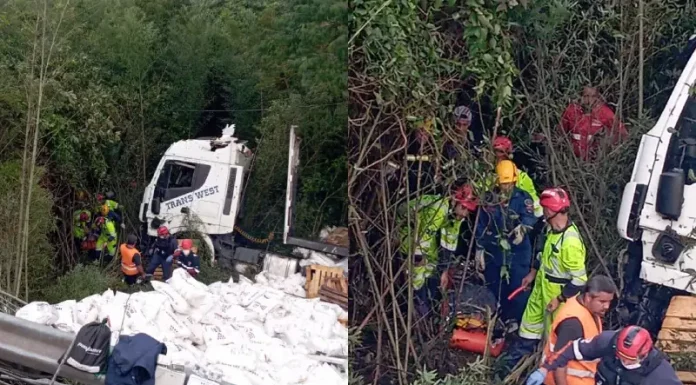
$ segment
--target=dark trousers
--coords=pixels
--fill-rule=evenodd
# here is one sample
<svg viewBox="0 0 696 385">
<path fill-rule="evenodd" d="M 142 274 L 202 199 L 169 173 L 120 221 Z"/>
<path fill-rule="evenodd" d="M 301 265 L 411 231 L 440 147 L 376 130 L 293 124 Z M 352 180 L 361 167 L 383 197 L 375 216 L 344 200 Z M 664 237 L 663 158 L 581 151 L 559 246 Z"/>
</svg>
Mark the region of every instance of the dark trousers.
<svg viewBox="0 0 696 385">
<path fill-rule="evenodd" d="M 88 254 L 89 261 L 91 262 L 100 261 L 101 259 L 101 266 L 105 266 L 109 264 L 113 260 L 114 256 L 108 254 L 98 250 L 90 250 Z"/>
<path fill-rule="evenodd" d="M 523 265 L 511 265 L 508 271 L 510 277 L 507 279 L 501 277 L 501 267 L 489 262 L 485 267 L 484 275 L 486 282 L 486 287 L 493 292 L 500 305 L 500 319 L 504 321 L 513 319 L 519 323 L 530 295 L 531 290 L 524 291 L 518 294 L 512 301 L 508 301 L 507 297 L 515 290 L 521 286 L 522 280 L 530 271 L 530 267 Z"/>
<path fill-rule="evenodd" d="M 440 276 L 436 272 L 432 277 L 428 278 L 423 286 L 419 289 L 414 291 L 414 303 L 420 317 L 430 316 L 434 314 L 439 315 L 439 304 L 442 298 L 442 294 L 439 287 L 440 280 Z"/>
<path fill-rule="evenodd" d="M 127 285 L 131 286 L 137 283 L 138 275 L 133 275 L 131 276 L 124 274 L 124 281 Z"/>
<path fill-rule="evenodd" d="M 164 257 L 160 254 L 154 254 L 151 259 L 146 271 L 146 274 L 152 275 L 157 267 L 161 265 L 163 273 L 163 279 L 165 281 L 171 277 L 172 270 L 173 256 Z"/>
</svg>

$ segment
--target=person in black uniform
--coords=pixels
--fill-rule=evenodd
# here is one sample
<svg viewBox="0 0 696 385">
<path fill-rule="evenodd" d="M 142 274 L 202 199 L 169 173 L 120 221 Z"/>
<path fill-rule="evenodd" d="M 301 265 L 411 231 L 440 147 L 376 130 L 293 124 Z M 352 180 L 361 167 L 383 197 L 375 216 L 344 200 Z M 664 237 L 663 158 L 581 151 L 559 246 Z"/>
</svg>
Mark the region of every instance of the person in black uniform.
<svg viewBox="0 0 696 385">
<path fill-rule="evenodd" d="M 588 341 L 578 339 L 569 344 L 555 356 L 547 358 L 540 368 L 531 374 L 525 385 L 541 385 L 548 372 L 564 367 L 572 360 L 585 361 L 599 360 L 595 377 L 596 385 L 681 385 L 682 383 L 664 354 L 653 347 L 653 341 L 648 331 L 638 326 L 628 326 L 618 331 L 607 331 Z"/>
</svg>

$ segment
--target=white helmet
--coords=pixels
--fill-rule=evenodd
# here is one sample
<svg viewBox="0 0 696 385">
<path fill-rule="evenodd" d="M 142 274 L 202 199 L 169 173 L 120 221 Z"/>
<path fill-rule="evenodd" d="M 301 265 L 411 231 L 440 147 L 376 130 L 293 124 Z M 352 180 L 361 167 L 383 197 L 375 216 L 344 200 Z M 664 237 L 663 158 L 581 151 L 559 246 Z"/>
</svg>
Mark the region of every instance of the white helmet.
<svg viewBox="0 0 696 385">
<path fill-rule="evenodd" d="M 473 121 L 472 120 L 472 113 L 470 109 L 466 106 L 461 105 L 463 106 L 458 106 L 454 109 L 453 114 L 455 118 L 455 120 L 465 120 L 469 122 Z"/>
</svg>

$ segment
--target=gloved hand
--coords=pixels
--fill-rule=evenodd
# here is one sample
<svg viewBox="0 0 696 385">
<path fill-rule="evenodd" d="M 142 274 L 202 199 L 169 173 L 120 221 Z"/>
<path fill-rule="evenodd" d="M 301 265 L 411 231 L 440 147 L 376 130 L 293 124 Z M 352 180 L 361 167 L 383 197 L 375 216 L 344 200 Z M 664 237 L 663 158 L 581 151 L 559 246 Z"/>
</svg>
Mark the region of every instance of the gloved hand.
<svg viewBox="0 0 696 385">
<path fill-rule="evenodd" d="M 513 237 L 512 242 L 514 245 L 518 245 L 522 243 L 523 242 L 526 231 L 526 230 L 523 225 L 520 224 L 513 229 L 511 233 L 512 237 Z"/>
<path fill-rule="evenodd" d="M 121 229 L 126 229 L 126 228 L 125 224 L 121 223 L 120 226 Z"/>
<path fill-rule="evenodd" d="M 528 378 L 526 382 L 526 385 L 542 385 L 546 376 L 547 372 L 545 369 L 541 368 L 533 372 Z"/>
<path fill-rule="evenodd" d="M 172 254 L 176 257 L 177 257 L 181 255 L 181 250 L 174 250 L 176 251 Z"/>
<path fill-rule="evenodd" d="M 109 236 L 108 238 L 108 242 L 111 242 L 115 240 L 116 238 L 112 236 Z"/>
<path fill-rule="evenodd" d="M 484 249 L 477 248 L 475 254 L 475 263 L 477 271 L 481 271 L 485 270 L 485 253 Z"/>
</svg>

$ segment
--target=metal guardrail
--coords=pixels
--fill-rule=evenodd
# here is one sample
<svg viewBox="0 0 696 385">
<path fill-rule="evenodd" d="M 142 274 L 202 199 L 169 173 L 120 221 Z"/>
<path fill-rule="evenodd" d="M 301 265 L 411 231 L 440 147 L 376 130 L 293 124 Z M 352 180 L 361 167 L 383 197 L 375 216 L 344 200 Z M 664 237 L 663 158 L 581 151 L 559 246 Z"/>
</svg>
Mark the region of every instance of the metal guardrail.
<svg viewBox="0 0 696 385">
<path fill-rule="evenodd" d="M 71 344 L 74 335 L 46 326 L 38 324 L 6 314 L 0 314 L 0 360 L 17 364 L 52 375 L 58 368 L 58 361 Z M 104 385 L 104 380 L 92 374 L 86 373 L 63 365 L 58 376 L 88 385 Z"/>
<path fill-rule="evenodd" d="M 16 314 L 17 310 L 18 310 L 27 304 L 25 301 L 17 297 L 2 290 L 0 290 L 0 312 L 8 314 Z"/>
</svg>

